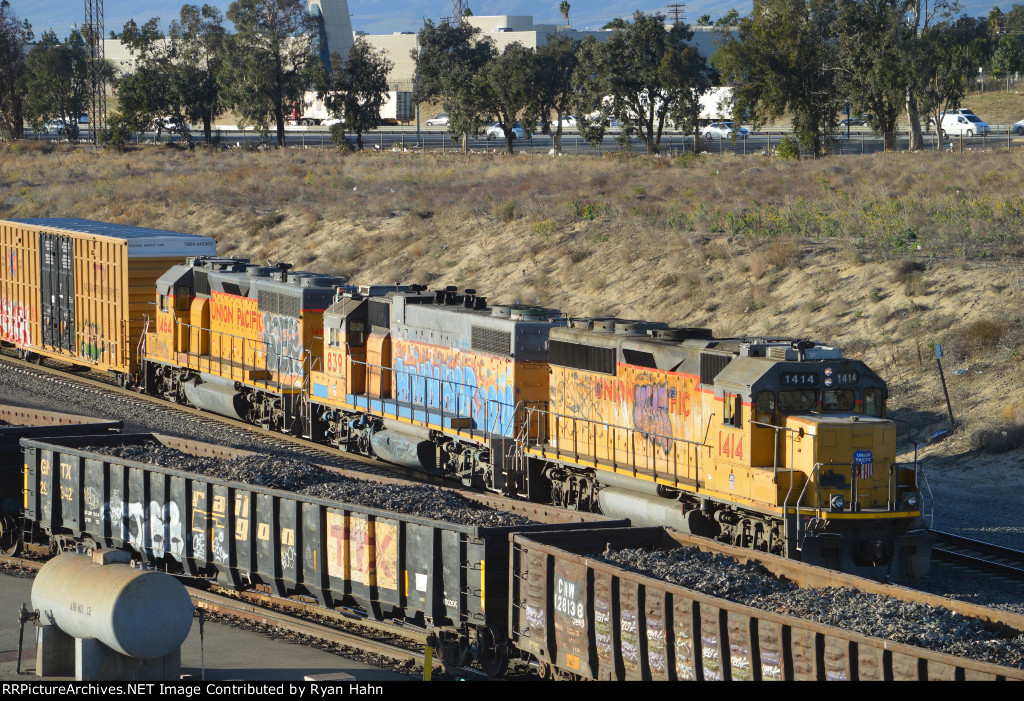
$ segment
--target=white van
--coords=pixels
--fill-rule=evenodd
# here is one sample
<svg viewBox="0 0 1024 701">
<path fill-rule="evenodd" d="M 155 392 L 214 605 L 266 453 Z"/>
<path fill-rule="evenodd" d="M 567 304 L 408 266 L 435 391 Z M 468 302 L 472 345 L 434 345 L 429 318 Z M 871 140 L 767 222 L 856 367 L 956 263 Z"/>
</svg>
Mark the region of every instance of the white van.
<svg viewBox="0 0 1024 701">
<path fill-rule="evenodd" d="M 944 135 L 948 137 L 959 136 L 971 137 L 977 135 L 986 135 L 991 133 L 990 126 L 972 113 L 966 114 L 958 112 L 943 114 L 941 124 Z"/>
</svg>

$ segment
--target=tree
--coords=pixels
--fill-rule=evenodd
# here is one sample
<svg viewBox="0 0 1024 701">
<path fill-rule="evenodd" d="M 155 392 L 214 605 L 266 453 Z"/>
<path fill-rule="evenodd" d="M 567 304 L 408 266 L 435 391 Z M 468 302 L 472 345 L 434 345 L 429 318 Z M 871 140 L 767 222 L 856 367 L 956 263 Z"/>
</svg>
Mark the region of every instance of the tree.
<svg viewBox="0 0 1024 701">
<path fill-rule="evenodd" d="M 1 0 L 0 5 L 0 137 L 7 139 L 23 137 L 23 105 L 22 94 L 18 88 L 18 83 L 26 68 L 26 47 L 33 39 L 31 28 L 27 21 L 20 25 L 17 18 L 10 9 L 9 0 Z"/>
<path fill-rule="evenodd" d="M 121 118 L 116 127 L 121 130 L 130 129 L 135 132 L 145 131 L 156 123 L 158 137 L 164 126 L 163 117 L 170 117 L 181 131 L 187 143 L 191 145 L 191 136 L 185 126 L 196 78 L 196 69 L 183 61 L 179 55 L 179 45 L 175 38 L 164 35 L 159 29 L 159 18 L 152 18 L 140 27 L 131 19 L 124 26 L 119 39 L 135 58 L 134 71 L 122 77 L 116 84 Z"/>
<path fill-rule="evenodd" d="M 970 54 L 970 41 L 975 36 L 977 25 L 973 19 L 962 18 L 955 21 L 948 21 L 935 24 L 925 29 L 916 47 L 915 74 L 920 108 L 925 114 L 929 114 L 936 126 L 938 137 L 936 149 L 940 148 L 942 136 L 941 113 L 956 108 L 969 88 L 973 64 Z"/>
<path fill-rule="evenodd" d="M 622 124 L 621 138 L 625 140 L 635 133 L 645 142 L 648 153 L 658 153 L 663 130 L 671 123 L 682 129 L 692 129 L 699 114 L 699 97 L 711 88 L 714 72 L 694 45 L 690 43 L 694 33 L 682 22 L 665 29 L 665 15 L 647 14 L 637 11 L 626 27 L 613 33 L 603 45 L 591 48 L 586 55 L 590 65 L 580 64 L 588 79 L 596 82 L 591 92 L 591 105 L 595 106 L 596 92 L 604 93 L 599 108 L 603 115 L 616 119 Z"/>
<path fill-rule="evenodd" d="M 314 50 L 313 39 L 317 31 L 316 20 L 308 13 L 305 0 L 237 0 L 228 7 L 227 18 L 235 25 L 236 33 L 226 38 L 227 50 L 219 81 L 223 98 L 234 107 L 241 126 L 253 125 L 262 135 L 267 135 L 271 121 L 275 124 L 278 146 L 285 144 L 285 117 L 287 105 L 302 99 L 305 88 L 310 79 L 311 65 L 320 59 Z"/>
<path fill-rule="evenodd" d="M 521 121 L 525 133 L 529 134 L 536 115 L 530 113 L 530 108 L 536 106 L 536 53 L 515 41 L 506 47 L 503 53 L 484 64 L 473 82 L 474 94 L 469 98 L 481 116 L 492 116 L 502 124 L 508 154 L 513 154 L 515 136 L 513 128 L 517 121 Z"/>
<path fill-rule="evenodd" d="M 567 0 L 561 0 L 559 7 L 560 12 L 568 25 L 568 20 L 571 6 Z"/>
<path fill-rule="evenodd" d="M 870 126 L 883 135 L 884 150 L 895 150 L 896 127 L 900 116 L 907 104 L 908 94 L 913 95 L 911 74 L 915 69 L 910 53 L 914 35 L 907 21 L 903 0 L 839 0 L 834 35 L 838 81 L 843 93 L 851 102 L 872 115 Z"/>
<path fill-rule="evenodd" d="M 78 133 L 78 116 L 85 112 L 88 103 L 89 89 L 87 77 L 87 57 L 84 39 L 79 31 L 74 29 L 62 43 L 53 31 L 46 31 L 26 57 L 26 69 L 19 82 L 19 90 L 24 96 L 25 115 L 31 125 L 37 130 L 45 120 L 55 115 L 62 120 L 68 138 L 76 138 Z"/>
<path fill-rule="evenodd" d="M 703 14 L 697 18 L 696 22 L 697 26 L 707 26 L 711 25 L 712 21 L 710 14 Z"/>
<path fill-rule="evenodd" d="M 740 17 L 738 11 L 735 9 L 731 9 L 724 15 L 720 16 L 718 20 L 715 22 L 715 26 L 720 27 L 734 27 L 738 25 Z"/>
<path fill-rule="evenodd" d="M 539 104 L 536 113 L 545 119 L 553 110 L 556 115 L 556 126 L 554 134 L 554 150 L 561 153 L 562 119 L 568 112 L 575 90 L 573 77 L 578 61 L 578 51 L 580 43 L 564 35 L 550 35 L 545 45 L 537 48 L 536 65 L 536 76 Z"/>
<path fill-rule="evenodd" d="M 363 38 L 358 38 L 351 47 L 346 61 L 337 51 L 331 54 L 331 72 L 324 70 L 318 81 L 318 95 L 330 113 L 343 118 L 346 129 L 356 134 L 358 148 L 362 149 L 362 133 L 376 128 L 382 124 L 380 109 L 388 97 L 387 75 L 394 66 L 384 53 L 375 49 Z"/>
<path fill-rule="evenodd" d="M 842 99 L 835 72 L 835 46 L 831 40 L 831 29 L 836 17 L 833 0 L 755 0 L 751 14 L 739 21 L 739 36 L 727 38 L 719 50 L 719 67 L 726 83 L 734 86 L 734 116 L 748 111 L 756 129 L 786 113 L 792 112 L 794 133 L 805 153 L 822 154 L 829 148 Z"/>
<path fill-rule="evenodd" d="M 621 17 L 614 18 L 603 26 L 602 29 L 609 30 L 623 29 L 628 25 L 627 21 Z"/>
<path fill-rule="evenodd" d="M 224 63 L 226 34 L 220 10 L 208 4 L 201 7 L 186 4 L 180 10 L 180 22 L 172 22 L 168 34 L 178 47 L 182 63 L 192 68 L 191 73 L 193 83 L 189 95 L 187 116 L 191 121 L 202 121 L 205 142 L 212 142 L 212 121 L 225 111 L 218 79 Z"/>
<path fill-rule="evenodd" d="M 490 40 L 479 36 L 479 29 L 467 23 L 456 25 L 447 22 L 436 26 L 428 20 L 418 35 L 418 51 L 413 50 L 412 57 L 416 64 L 414 81 L 413 100 L 417 102 L 438 101 L 449 116 L 449 133 L 463 135 L 463 148 L 468 151 L 468 134 L 479 132 L 485 116 L 479 105 L 474 87 L 476 76 L 497 54 Z"/>
<path fill-rule="evenodd" d="M 1007 76 L 1007 91 L 1009 88 L 1009 75 L 1024 70 L 1024 40 L 1018 35 L 1008 35 L 1000 38 L 992 58 L 992 72 L 995 77 Z"/>
</svg>

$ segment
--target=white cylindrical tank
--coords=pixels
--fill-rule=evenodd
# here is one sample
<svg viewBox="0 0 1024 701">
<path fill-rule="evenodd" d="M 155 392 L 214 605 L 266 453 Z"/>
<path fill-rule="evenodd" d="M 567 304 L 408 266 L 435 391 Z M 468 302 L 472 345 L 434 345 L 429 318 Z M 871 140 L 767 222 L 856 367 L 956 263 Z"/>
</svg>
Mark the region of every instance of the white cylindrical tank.
<svg viewBox="0 0 1024 701">
<path fill-rule="evenodd" d="M 122 563 L 103 564 L 103 550 L 93 556 L 66 552 L 40 568 L 32 588 L 32 605 L 40 614 L 41 622 L 53 624 L 74 638 L 96 638 L 114 650 L 129 656 L 145 659 L 164 657 L 180 647 L 189 633 L 193 616 L 193 606 L 184 586 L 170 575 L 152 570 L 139 570 Z"/>
</svg>

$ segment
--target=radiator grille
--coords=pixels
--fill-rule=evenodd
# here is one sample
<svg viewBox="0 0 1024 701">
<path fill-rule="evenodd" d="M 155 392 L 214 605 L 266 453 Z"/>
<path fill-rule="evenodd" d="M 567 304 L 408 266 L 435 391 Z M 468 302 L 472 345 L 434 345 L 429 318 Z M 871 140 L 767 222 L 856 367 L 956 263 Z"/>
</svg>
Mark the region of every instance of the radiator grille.
<svg viewBox="0 0 1024 701">
<path fill-rule="evenodd" d="M 615 375 L 616 367 L 616 350 L 612 348 L 606 348 L 553 340 L 549 344 L 550 351 L 549 360 L 550 364 L 563 367 L 611 375 Z"/>
<path fill-rule="evenodd" d="M 722 355 L 707 353 L 701 353 L 700 358 L 700 382 L 706 385 L 710 385 L 714 384 L 714 378 L 728 365 L 732 358 L 732 355 Z"/>
<path fill-rule="evenodd" d="M 477 326 L 473 326 L 471 330 L 471 350 L 506 356 L 511 355 L 511 333 Z"/>
</svg>

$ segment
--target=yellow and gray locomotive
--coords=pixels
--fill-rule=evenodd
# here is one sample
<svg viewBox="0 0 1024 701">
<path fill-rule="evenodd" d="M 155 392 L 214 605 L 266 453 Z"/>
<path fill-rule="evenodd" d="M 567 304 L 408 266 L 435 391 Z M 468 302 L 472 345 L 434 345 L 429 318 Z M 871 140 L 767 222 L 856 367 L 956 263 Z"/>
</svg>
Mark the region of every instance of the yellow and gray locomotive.
<svg viewBox="0 0 1024 701">
<path fill-rule="evenodd" d="M 155 309 L 145 333 L 138 379 L 147 392 L 458 479 L 465 484 L 541 502 L 628 518 L 635 524 L 669 526 L 734 544 L 880 578 L 918 577 L 926 571 L 931 549 L 921 506 L 922 473 L 916 460 L 900 464 L 896 457 L 896 424 L 885 417 L 886 384 L 860 361 L 844 358 L 839 350 L 807 341 L 766 338 L 714 339 L 710 330 L 610 318 L 566 319 L 554 309 L 491 305 L 473 291 L 450 288 L 429 292 L 421 286 L 352 286 L 337 278 L 249 264 L 244 259 L 197 257 L 170 269 L 156 281 Z"/>
<path fill-rule="evenodd" d="M 877 578 L 914 578 L 926 572 L 932 549 L 921 506 L 922 473 L 916 460 L 902 464 L 896 460 L 897 426 L 885 417 L 886 384 L 862 362 L 843 357 L 838 349 L 802 340 L 762 338 L 715 339 L 708 329 L 678 328 L 613 319 L 581 319 L 550 332 L 550 399 L 547 407 L 526 412 L 523 451 L 527 459 L 542 462 L 557 504 L 597 509 L 609 515 L 630 518 L 635 525 L 666 525 L 733 544 Z"/>
</svg>

